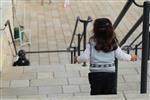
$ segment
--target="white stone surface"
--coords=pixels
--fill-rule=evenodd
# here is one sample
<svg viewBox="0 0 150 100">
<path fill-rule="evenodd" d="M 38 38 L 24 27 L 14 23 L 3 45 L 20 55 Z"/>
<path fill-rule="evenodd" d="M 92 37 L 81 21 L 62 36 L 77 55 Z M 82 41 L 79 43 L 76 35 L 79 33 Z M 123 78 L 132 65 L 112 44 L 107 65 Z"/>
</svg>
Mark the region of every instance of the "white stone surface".
<svg viewBox="0 0 150 100">
<path fill-rule="evenodd" d="M 47 86 L 60 85 L 67 85 L 68 83 L 66 79 L 41 79 L 39 80 L 31 80 L 30 83 L 31 86 Z"/>
<path fill-rule="evenodd" d="M 66 93 L 71 93 L 80 92 L 79 86 L 77 85 L 70 85 L 66 86 L 63 86 L 63 92 Z"/>
<path fill-rule="evenodd" d="M 38 94 L 38 90 L 37 87 L 25 87 L 21 88 L 4 88 L 0 89 L 1 92 L 2 90 L 2 93 L 0 95 L 5 96 L 13 96 L 26 95 L 37 95 Z"/>
<path fill-rule="evenodd" d="M 53 79 L 54 77 L 53 72 L 38 72 L 37 74 L 37 78 L 40 79 Z"/>
<path fill-rule="evenodd" d="M 5 87 L 9 88 L 10 86 L 10 81 L 2 80 L 0 80 L 0 88 L 4 88 Z"/>
<path fill-rule="evenodd" d="M 39 87 L 39 93 L 40 95 L 51 94 L 55 94 L 53 95 L 58 94 L 62 93 L 62 89 L 61 86 L 48 86 L 50 87 L 45 86 L 43 87 Z"/>
<path fill-rule="evenodd" d="M 61 72 L 63 71 L 59 72 L 61 71 L 57 71 L 55 72 L 54 73 L 54 77 L 57 78 L 79 78 L 80 74 L 79 76 L 79 71 L 73 71 Z"/>
<path fill-rule="evenodd" d="M 11 87 L 29 87 L 29 80 L 12 80 L 10 86 Z"/>
<path fill-rule="evenodd" d="M 89 84 L 88 79 L 89 78 L 69 78 L 68 81 L 69 79 L 69 84 L 72 85 L 84 85 L 82 84 L 87 85 Z"/>
</svg>

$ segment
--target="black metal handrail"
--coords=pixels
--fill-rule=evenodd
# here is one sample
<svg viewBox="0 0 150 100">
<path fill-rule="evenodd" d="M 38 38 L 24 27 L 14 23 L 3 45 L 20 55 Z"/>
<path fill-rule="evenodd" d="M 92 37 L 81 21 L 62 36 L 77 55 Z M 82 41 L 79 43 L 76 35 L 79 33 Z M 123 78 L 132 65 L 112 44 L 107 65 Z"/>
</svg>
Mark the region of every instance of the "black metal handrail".
<svg viewBox="0 0 150 100">
<path fill-rule="evenodd" d="M 73 43 L 76 32 L 78 24 L 80 17 L 78 15 L 77 17 L 74 29 L 71 41 L 69 46 L 68 49 L 72 48 L 72 43 Z"/>
<path fill-rule="evenodd" d="M 113 25 L 113 28 L 116 29 L 119 24 L 129 9 L 133 3 L 138 7 L 143 7 L 143 5 L 139 5 L 139 4 L 134 1 L 136 0 L 127 0 L 126 4 L 124 6 L 119 15 L 116 19 Z"/>
<path fill-rule="evenodd" d="M 138 7 L 144 7 L 144 6 L 139 4 L 134 0 L 131 1 Z"/>
<path fill-rule="evenodd" d="M 87 38 L 86 34 L 87 26 L 89 22 L 92 22 L 92 19 L 89 15 L 87 19 L 87 20 L 80 19 L 79 15 L 76 20 L 76 22 L 74 30 L 70 44 L 68 48 L 69 51 L 71 48 L 73 48 L 74 52 L 75 53 L 71 55 L 75 56 L 70 58 L 74 58 L 76 55 L 76 50 L 78 53 L 78 57 L 80 55 L 80 51 L 84 51 L 86 48 L 86 36 Z M 78 24 L 79 20 L 82 24 L 83 22 L 83 30 L 82 34 L 78 33 L 80 34 L 76 34 L 76 29 L 77 29 Z M 77 47 L 72 47 L 73 40 L 74 42 L 75 35 L 79 36 L 78 37 L 78 43 Z M 83 50 L 81 50 L 81 42 L 83 38 Z M 71 60 L 74 61 L 74 60 L 75 59 Z M 86 65 L 85 62 L 84 65 Z"/>
<path fill-rule="evenodd" d="M 126 4 L 125 5 L 119 15 L 115 21 L 113 25 L 113 28 L 116 29 L 119 24 L 128 10 L 132 4 L 133 3 L 132 0 L 127 0 Z"/>
<path fill-rule="evenodd" d="M 13 36 L 13 31 L 12 33 L 11 25 L 9 20 L 8 19 L 5 23 L 4 27 L 5 28 L 1 29 L 0 30 L 3 31 L 6 29 L 7 25 L 9 29 L 12 42 L 15 52 L 15 56 L 14 54 L 15 57 L 17 55 L 17 51 L 15 43 Z"/>
<path fill-rule="evenodd" d="M 141 93 L 147 93 L 147 78 L 148 60 L 150 53 L 149 48 L 150 50 L 150 39 L 149 28 L 150 14 L 150 1 L 146 1 L 144 2 L 143 17 L 143 29 L 142 44 L 142 56 L 141 71 Z"/>
<path fill-rule="evenodd" d="M 87 20 L 84 20 L 80 19 L 79 15 L 76 20 L 75 26 L 71 40 L 69 47 L 65 50 L 51 50 L 37 51 L 26 51 L 27 54 L 32 53 L 48 53 L 63 52 L 69 52 L 71 55 L 71 64 L 75 63 L 74 57 L 76 56 L 77 47 L 73 46 L 72 45 L 73 42 L 75 37 L 77 28 L 79 22 L 80 20 L 81 24 L 82 22 L 84 27 L 82 35 L 78 42 L 79 44 L 80 42 L 79 46 L 81 44 L 82 36 L 84 39 L 83 45 L 84 43 L 83 47 L 84 46 L 83 48 L 87 48 L 85 47 L 86 43 L 86 31 L 88 23 L 92 21 L 91 17 L 88 17 Z M 77 52 L 84 51 L 79 48 L 78 50 L 80 50 Z"/>
<path fill-rule="evenodd" d="M 137 40 L 141 37 L 139 36 L 142 36 L 143 33 L 141 32 L 129 45 L 129 47 L 133 47 L 132 46 L 136 41 Z"/>
<path fill-rule="evenodd" d="M 88 23 L 92 21 L 92 19 L 89 15 L 87 19 L 88 20 L 84 20 L 80 19 L 79 15 L 76 20 L 74 31 L 72 37 L 70 44 L 68 48 L 68 49 L 72 48 L 72 44 L 74 40 L 75 37 L 78 24 L 79 20 L 82 24 L 83 22 L 83 30 L 80 41 L 81 42 L 83 36 L 84 38 L 84 48 L 85 50 L 86 38 L 86 31 Z"/>
<path fill-rule="evenodd" d="M 143 31 L 142 42 L 138 43 L 135 48 L 139 48 L 137 47 L 142 44 L 142 56 L 141 71 L 141 93 L 146 93 L 147 91 L 147 73 L 148 59 L 150 59 L 150 41 L 149 26 L 149 19 L 150 15 L 149 17 L 150 9 L 150 1 L 144 1 L 144 5 L 140 5 L 135 2 L 135 0 L 128 0 L 126 4 L 117 18 L 114 24 L 113 25 L 114 29 L 116 29 L 116 28 L 121 21 L 124 16 L 128 10 L 132 3 L 133 3 L 137 6 L 139 7 L 143 7 L 144 8 L 143 10 L 143 14 L 131 29 L 123 39 L 120 43 L 120 46 L 122 46 L 128 39 L 133 33 L 136 29 L 141 23 L 143 20 Z M 114 61 L 116 62 L 116 73 L 118 69 L 118 63 L 117 65 L 118 60 Z M 137 36 L 140 37 L 140 36 L 141 35 Z"/>
<path fill-rule="evenodd" d="M 86 48 L 86 34 L 87 26 L 89 22 L 92 22 L 92 19 L 89 15 L 87 19 L 88 20 L 81 20 L 80 18 L 80 22 L 84 23 L 83 24 L 83 31 L 81 35 L 79 32 L 78 37 L 78 46 L 76 47 L 81 48 L 79 47 L 80 45 L 83 37 L 84 40 L 83 41 L 83 50 L 87 49 Z M 80 52 L 82 50 L 77 51 Z M 80 54 L 80 53 L 79 52 L 79 54 Z"/>
<path fill-rule="evenodd" d="M 122 46 L 124 44 L 133 33 L 142 22 L 143 20 L 143 14 L 133 26 L 122 40 L 121 39 L 120 46 Z"/>
</svg>

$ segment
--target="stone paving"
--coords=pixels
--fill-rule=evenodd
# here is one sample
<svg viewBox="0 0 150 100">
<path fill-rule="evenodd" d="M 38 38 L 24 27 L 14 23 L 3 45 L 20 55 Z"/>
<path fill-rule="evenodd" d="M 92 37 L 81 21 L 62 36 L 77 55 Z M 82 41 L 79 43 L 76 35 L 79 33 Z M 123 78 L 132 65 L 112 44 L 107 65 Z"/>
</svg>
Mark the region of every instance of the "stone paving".
<svg viewBox="0 0 150 100">
<path fill-rule="evenodd" d="M 114 22 L 120 12 L 122 8 L 126 2 L 121 0 L 122 1 L 114 1 L 106 0 L 107 1 L 94 0 L 92 3 L 91 0 L 82 0 L 72 1 L 70 6 L 66 8 L 63 7 L 63 2 L 55 2 L 55 1 L 50 4 L 49 4 L 47 0 L 45 0 L 45 2 L 43 6 L 41 6 L 40 0 L 37 1 L 37 2 L 29 0 L 29 1 L 25 0 L 23 1 L 17 0 L 16 9 L 16 14 L 18 22 L 22 25 L 26 27 L 24 28 L 31 31 L 32 37 L 32 42 L 31 46 L 25 46 L 21 48 L 27 51 L 31 51 L 50 50 L 66 50 L 68 47 L 71 40 L 72 35 L 74 28 L 76 17 L 79 16 L 83 19 L 85 19 L 89 16 L 90 16 L 94 19 L 96 18 L 105 17 L 109 18 Z M 29 54 L 28 57 L 30 60 L 32 65 L 37 65 L 58 64 L 63 64 L 70 63 L 70 53 L 59 53 L 55 52 L 57 53 L 51 53 L 45 54 L 47 53 L 35 54 Z M 116 33 L 119 40 L 121 40 L 137 20 L 142 14 L 142 9 L 137 7 L 133 4 L 131 7 L 116 30 Z M 129 43 L 140 33 L 142 29 L 142 25 L 141 25 L 128 40 L 127 43 Z M 90 23 L 87 29 L 87 37 L 91 36 L 92 32 L 92 23 Z M 82 33 L 83 29 L 83 27 L 81 23 L 79 23 L 79 25 L 77 29 L 77 34 Z M 75 43 L 76 45 L 77 36 L 75 39 Z M 80 1 L 84 1 L 85 2 L 80 2 Z M 140 41 L 141 39 L 137 40 Z"/>
<path fill-rule="evenodd" d="M 100 98 L 108 100 L 136 100 L 145 100 L 149 100 L 150 86 L 150 70 L 148 70 L 148 90 L 147 94 L 140 94 L 140 61 L 134 62 L 124 62 L 120 61 L 119 63 L 118 82 L 118 94 L 115 96 L 111 95 L 109 96 L 103 95 L 105 96 L 99 96 L 91 97 L 90 94 L 90 88 L 87 76 L 89 71 L 88 67 L 83 67 L 82 65 L 78 64 L 55 65 L 39 66 L 32 66 L 18 67 L 4 68 L 2 73 L 1 74 L 1 92 L 1 97 L 6 99 L 7 98 L 9 99 L 14 98 L 18 99 L 33 98 L 46 98 L 52 100 L 69 100 L 69 98 L 75 99 L 75 98 L 80 100 L 84 99 L 93 100 L 98 100 L 98 98 Z"/>
</svg>

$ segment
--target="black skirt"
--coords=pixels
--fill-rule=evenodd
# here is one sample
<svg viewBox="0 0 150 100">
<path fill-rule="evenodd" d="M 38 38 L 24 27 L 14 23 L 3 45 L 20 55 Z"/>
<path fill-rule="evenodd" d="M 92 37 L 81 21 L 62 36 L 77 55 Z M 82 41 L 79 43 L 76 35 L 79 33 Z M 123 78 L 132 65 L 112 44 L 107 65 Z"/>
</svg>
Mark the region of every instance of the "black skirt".
<svg viewBox="0 0 150 100">
<path fill-rule="evenodd" d="M 101 95 L 106 94 L 104 95 L 109 94 L 117 94 L 117 76 L 116 72 L 90 72 L 88 75 L 90 85 L 91 89 L 91 90 L 90 94 L 93 95 L 98 95 L 103 94 Z"/>
</svg>

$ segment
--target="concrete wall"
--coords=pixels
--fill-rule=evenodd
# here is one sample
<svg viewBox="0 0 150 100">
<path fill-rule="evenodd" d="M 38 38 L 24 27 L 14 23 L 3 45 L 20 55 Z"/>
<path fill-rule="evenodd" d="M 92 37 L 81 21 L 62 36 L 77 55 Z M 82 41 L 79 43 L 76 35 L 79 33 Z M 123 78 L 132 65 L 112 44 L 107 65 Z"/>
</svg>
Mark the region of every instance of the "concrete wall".
<svg viewBox="0 0 150 100">
<path fill-rule="evenodd" d="M 9 30 L 7 26 L 5 32 L 4 31 L 0 31 L 0 73 L 4 67 L 11 67 L 12 65 L 13 60 L 13 56 L 12 56 L 14 52 L 12 43 L 9 45 L 8 41 L 12 42 L 10 36 Z M 12 26 L 13 26 L 12 11 L 12 1 L 10 0 L 0 0 L 0 28 L 3 28 L 5 23 L 9 18 L 11 25 Z M 12 47 L 12 51 L 11 49 Z M 13 30 L 13 27 L 12 28 Z"/>
</svg>

